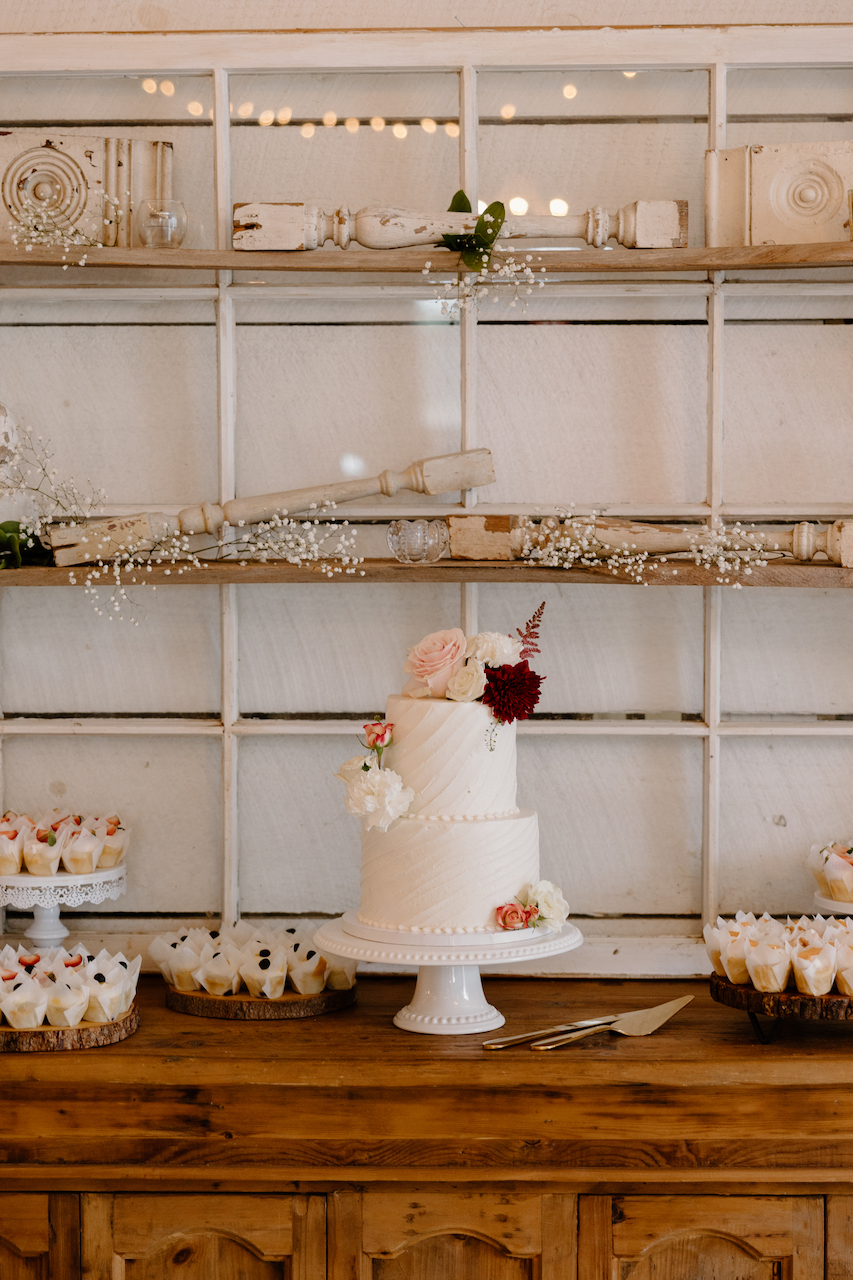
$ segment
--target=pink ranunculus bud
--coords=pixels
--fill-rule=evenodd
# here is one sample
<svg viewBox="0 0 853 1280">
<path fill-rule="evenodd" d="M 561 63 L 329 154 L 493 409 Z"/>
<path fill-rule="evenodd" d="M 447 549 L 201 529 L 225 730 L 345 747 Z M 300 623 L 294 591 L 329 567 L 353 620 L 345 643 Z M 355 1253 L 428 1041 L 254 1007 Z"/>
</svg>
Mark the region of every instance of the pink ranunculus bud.
<svg viewBox="0 0 853 1280">
<path fill-rule="evenodd" d="M 393 724 L 376 721 L 363 725 L 365 732 L 368 748 L 373 750 L 378 747 L 383 749 L 391 743 L 392 738 Z"/>
<path fill-rule="evenodd" d="M 534 904 L 523 909 L 528 927 L 532 925 L 539 917 L 540 913 L 538 905 Z"/>
<path fill-rule="evenodd" d="M 529 915 L 529 910 L 512 901 L 496 908 L 497 922 L 500 928 L 511 930 L 519 930 L 528 927 Z"/>
</svg>

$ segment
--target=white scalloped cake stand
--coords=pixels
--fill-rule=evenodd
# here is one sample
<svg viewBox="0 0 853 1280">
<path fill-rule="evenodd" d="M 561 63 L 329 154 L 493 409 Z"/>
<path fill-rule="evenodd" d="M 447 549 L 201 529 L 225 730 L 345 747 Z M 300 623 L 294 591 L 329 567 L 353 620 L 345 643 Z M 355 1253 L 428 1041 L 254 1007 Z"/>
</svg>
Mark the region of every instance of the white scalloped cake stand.
<svg viewBox="0 0 853 1280">
<path fill-rule="evenodd" d="M 853 903 L 833 900 L 835 899 L 825 897 L 815 890 L 814 897 L 814 904 L 822 914 L 829 914 L 839 917 L 843 917 L 853 915 Z"/>
<path fill-rule="evenodd" d="M 86 874 L 59 872 L 51 876 L 39 876 L 24 872 L 0 876 L 0 906 L 10 906 L 22 910 L 33 910 L 34 921 L 24 935 L 39 947 L 59 946 L 70 931 L 61 923 L 60 910 L 61 905 L 77 906 L 87 903 L 98 904 L 107 899 L 117 900 L 126 890 L 126 863 L 121 863 L 114 867 Z"/>
<path fill-rule="evenodd" d="M 568 951 L 581 945 L 584 939 L 577 928 L 568 922 L 559 933 L 544 929 L 474 934 L 430 934 L 384 930 L 361 925 L 355 912 L 348 912 L 339 919 L 325 923 L 314 936 L 317 946 L 334 954 L 366 962 L 418 964 L 419 971 L 413 1000 L 392 1019 L 399 1028 L 416 1033 L 440 1035 L 474 1034 L 499 1028 L 505 1021 L 503 1015 L 485 1000 L 478 965 L 515 963 Z"/>
</svg>

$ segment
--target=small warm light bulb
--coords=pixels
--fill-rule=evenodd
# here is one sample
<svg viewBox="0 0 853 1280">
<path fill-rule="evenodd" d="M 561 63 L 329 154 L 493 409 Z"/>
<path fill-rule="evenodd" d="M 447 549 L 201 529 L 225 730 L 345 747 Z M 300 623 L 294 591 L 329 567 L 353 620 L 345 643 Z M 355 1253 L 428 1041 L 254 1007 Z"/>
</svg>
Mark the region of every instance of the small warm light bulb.
<svg viewBox="0 0 853 1280">
<path fill-rule="evenodd" d="M 550 201 L 549 207 L 551 215 L 557 217 L 563 217 L 568 214 L 569 206 L 567 202 L 559 198 L 555 198 Z"/>
<path fill-rule="evenodd" d="M 407 127 L 401 122 L 396 122 L 392 128 L 392 134 L 399 139 L 404 139 L 407 135 Z"/>
<path fill-rule="evenodd" d="M 485 212 L 487 206 L 485 202 L 479 199 L 477 209 L 479 215 Z"/>
<path fill-rule="evenodd" d="M 237 111 L 238 117 L 245 119 L 251 116 L 254 106 L 253 102 L 244 102 L 239 106 Z"/>
<path fill-rule="evenodd" d="M 174 95 L 175 91 L 175 85 L 169 80 L 165 80 L 160 83 L 160 90 L 165 96 L 170 97 Z"/>
<path fill-rule="evenodd" d="M 625 78 L 634 78 L 638 74 L 634 71 L 625 71 L 622 73 Z"/>
<path fill-rule="evenodd" d="M 292 109 L 289 107 L 281 107 L 276 114 L 276 120 L 278 124 L 285 125 L 290 122 L 292 115 Z"/>
<path fill-rule="evenodd" d="M 454 138 L 458 137 L 460 133 L 460 128 L 458 123 L 454 121 L 447 121 L 444 126 L 445 132 L 449 137 Z"/>
<path fill-rule="evenodd" d="M 377 132 L 384 131 L 386 121 L 381 117 L 376 116 L 371 118 L 370 125 L 373 130 Z"/>
<path fill-rule="evenodd" d="M 573 99 L 577 96 L 578 90 L 574 84 L 568 83 L 562 88 L 563 96 L 567 99 Z"/>
<path fill-rule="evenodd" d="M 145 92 L 149 94 L 154 94 L 157 90 L 157 82 L 151 78 L 142 80 L 142 87 Z"/>
<path fill-rule="evenodd" d="M 349 133 L 353 134 L 357 132 L 360 126 L 360 123 L 358 119 L 354 117 L 349 117 L 345 122 L 345 128 Z"/>
<path fill-rule="evenodd" d="M 420 122 L 422 129 L 429 134 L 434 134 L 437 130 L 437 125 L 434 119 L 428 117 L 422 119 Z"/>
<path fill-rule="evenodd" d="M 315 128 L 314 124 L 311 122 L 305 122 L 301 127 L 300 132 L 302 137 L 306 138 L 310 138 L 314 136 Z"/>
<path fill-rule="evenodd" d="M 528 209 L 528 202 L 522 197 L 514 197 L 509 202 L 509 208 L 512 214 L 519 216 L 526 214 Z"/>
<path fill-rule="evenodd" d="M 272 125 L 275 118 L 273 110 L 265 110 L 260 114 L 258 122 L 260 126 L 267 127 Z"/>
<path fill-rule="evenodd" d="M 201 116 L 204 111 L 203 105 L 197 101 L 193 101 L 187 104 L 187 109 L 190 114 L 195 117 Z"/>
<path fill-rule="evenodd" d="M 514 104 L 509 103 L 504 105 L 500 109 L 500 115 L 503 120 L 510 120 L 516 115 L 516 108 Z"/>
<path fill-rule="evenodd" d="M 336 113 L 330 111 L 325 113 L 324 114 L 322 120 L 324 127 L 334 127 L 337 122 L 337 117 Z"/>
</svg>

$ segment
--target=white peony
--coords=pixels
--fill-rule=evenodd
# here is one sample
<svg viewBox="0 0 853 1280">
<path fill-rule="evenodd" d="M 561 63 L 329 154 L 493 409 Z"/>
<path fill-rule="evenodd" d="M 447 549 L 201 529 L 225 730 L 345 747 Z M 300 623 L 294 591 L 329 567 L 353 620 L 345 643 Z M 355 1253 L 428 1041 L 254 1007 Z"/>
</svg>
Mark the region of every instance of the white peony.
<svg viewBox="0 0 853 1280">
<path fill-rule="evenodd" d="M 348 812 L 366 819 L 366 829 L 377 826 L 384 832 L 390 823 L 407 812 L 416 795 L 411 788 L 403 788 L 401 777 L 392 770 L 382 769 L 374 762 L 368 771 L 361 770 L 355 771 L 347 782 L 347 791 L 345 802 Z"/>
<path fill-rule="evenodd" d="M 562 895 L 560 889 L 551 882 L 544 880 L 529 887 L 525 895 L 527 905 L 536 904 L 539 909 L 539 916 L 536 923 L 547 925 L 556 931 L 560 931 L 565 923 L 569 913 L 569 907 Z"/>
<path fill-rule="evenodd" d="M 520 638 L 514 639 L 508 635 L 494 632 L 478 633 L 468 640 L 466 654 L 468 658 L 475 658 L 491 667 L 498 667 L 504 665 L 514 665 L 519 662 L 522 643 Z"/>
<path fill-rule="evenodd" d="M 356 756 L 351 758 L 340 766 L 339 772 L 333 775 L 348 785 L 356 777 L 362 772 L 365 765 L 371 766 L 372 756 Z"/>
<path fill-rule="evenodd" d="M 472 702 L 482 697 L 486 686 L 485 665 L 476 658 L 471 658 L 462 669 L 453 676 L 447 685 L 446 698 L 461 702 Z"/>
</svg>

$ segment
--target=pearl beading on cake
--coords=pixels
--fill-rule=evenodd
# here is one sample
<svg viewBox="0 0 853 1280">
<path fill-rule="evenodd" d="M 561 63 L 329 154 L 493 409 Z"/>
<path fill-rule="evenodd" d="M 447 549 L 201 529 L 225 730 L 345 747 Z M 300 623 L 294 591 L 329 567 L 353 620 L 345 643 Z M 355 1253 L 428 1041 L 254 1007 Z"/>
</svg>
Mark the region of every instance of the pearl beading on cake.
<svg viewBox="0 0 853 1280">
<path fill-rule="evenodd" d="M 394 923 L 373 920 L 366 917 L 360 911 L 357 916 L 360 923 L 370 927 L 396 932 L 437 935 L 474 934 L 496 933 L 504 931 L 482 925 L 474 926 L 461 926 L 427 927 L 402 925 Z"/>
<path fill-rule="evenodd" d="M 480 814 L 452 814 L 448 813 L 438 814 L 409 814 L 403 815 L 402 820 L 416 821 L 417 820 L 435 822 L 477 822 L 510 817 L 517 815 L 521 811 L 517 806 L 506 810 Z"/>
</svg>

